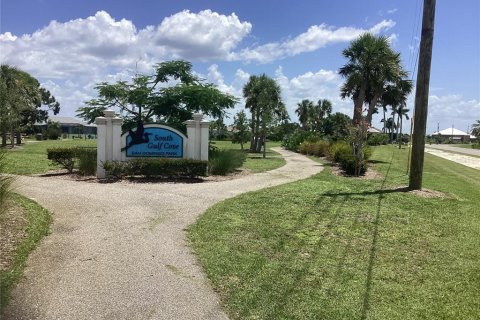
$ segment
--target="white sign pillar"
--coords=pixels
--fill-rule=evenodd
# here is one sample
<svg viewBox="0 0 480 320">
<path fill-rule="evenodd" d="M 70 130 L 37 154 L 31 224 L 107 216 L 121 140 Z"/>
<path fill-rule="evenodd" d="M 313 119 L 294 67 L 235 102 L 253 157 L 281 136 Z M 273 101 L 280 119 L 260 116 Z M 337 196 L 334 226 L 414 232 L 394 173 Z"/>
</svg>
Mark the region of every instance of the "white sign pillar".
<svg viewBox="0 0 480 320">
<path fill-rule="evenodd" d="M 115 112 L 112 110 L 104 110 L 104 117 L 97 117 L 95 121 L 97 125 L 97 178 L 105 178 L 105 171 L 103 168 L 103 163 L 107 161 L 121 160 L 121 140 L 120 142 L 122 118 L 115 117 Z"/>
<path fill-rule="evenodd" d="M 187 127 L 187 134 L 188 138 L 187 147 L 187 159 L 203 160 L 208 161 L 209 137 L 209 121 L 202 121 L 204 115 L 197 113 L 193 115 L 193 120 L 187 120 L 185 123 Z"/>
</svg>

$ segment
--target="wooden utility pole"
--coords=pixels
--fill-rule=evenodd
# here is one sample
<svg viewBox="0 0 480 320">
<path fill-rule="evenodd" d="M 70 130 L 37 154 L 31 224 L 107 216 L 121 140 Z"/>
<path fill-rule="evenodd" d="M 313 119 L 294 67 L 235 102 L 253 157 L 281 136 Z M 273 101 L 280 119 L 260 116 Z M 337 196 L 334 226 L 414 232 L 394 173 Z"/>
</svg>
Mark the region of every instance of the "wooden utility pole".
<svg viewBox="0 0 480 320">
<path fill-rule="evenodd" d="M 424 0 L 421 40 L 419 55 L 419 63 L 417 75 L 416 94 L 415 99 L 414 128 L 412 140 L 411 168 L 409 178 L 409 188 L 413 190 L 417 190 L 422 188 L 425 140 L 428 105 L 429 86 L 434 30 L 435 6 L 436 0 Z"/>
</svg>

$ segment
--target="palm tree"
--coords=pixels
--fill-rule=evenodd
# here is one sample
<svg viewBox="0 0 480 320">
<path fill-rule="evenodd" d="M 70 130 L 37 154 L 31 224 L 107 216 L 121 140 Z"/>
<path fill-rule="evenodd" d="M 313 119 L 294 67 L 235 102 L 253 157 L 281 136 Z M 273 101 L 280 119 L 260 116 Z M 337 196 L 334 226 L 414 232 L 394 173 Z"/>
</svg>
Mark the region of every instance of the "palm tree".
<svg viewBox="0 0 480 320">
<path fill-rule="evenodd" d="M 244 97 L 246 101 L 246 107 L 252 111 L 252 137 L 250 150 L 253 152 L 260 152 L 263 146 L 264 153 L 263 158 L 266 154 L 266 141 L 267 127 L 276 120 L 280 120 L 288 118 L 288 114 L 286 108 L 281 99 L 281 89 L 275 81 L 264 74 L 260 76 L 251 76 L 249 82 L 244 86 L 243 91 Z"/>
<path fill-rule="evenodd" d="M 311 114 L 311 110 L 313 109 L 313 102 L 307 99 L 303 99 L 300 103 L 297 104 L 297 108 L 295 112 L 298 116 L 298 118 L 303 130 L 308 130 L 308 128 L 309 118 Z"/>
<path fill-rule="evenodd" d="M 473 135 L 477 137 L 478 140 L 480 137 L 480 120 L 476 120 L 476 124 L 475 122 L 472 126 L 471 135 Z"/>
<path fill-rule="evenodd" d="M 394 83 L 406 75 L 400 64 L 400 54 L 393 51 L 390 47 L 387 36 L 377 36 L 367 33 L 354 40 L 342 53 L 348 60 L 347 64 L 340 68 L 339 73 L 346 79 L 341 89 L 341 98 L 351 97 L 354 101 L 354 110 L 353 123 L 358 124 L 361 122 L 364 103 L 368 103 L 366 122 L 370 125 L 372 116 L 377 105 L 385 91 L 389 83 Z"/>
<path fill-rule="evenodd" d="M 403 118 L 404 117 L 408 120 L 409 120 L 408 111 L 409 113 L 410 109 L 406 108 L 406 104 L 402 103 L 397 109 L 397 116 L 398 114 L 397 120 L 397 136 L 396 136 L 399 147 L 400 149 L 402 143 L 401 138 L 402 134 Z M 399 129 L 400 131 L 400 133 L 398 133 Z"/>
</svg>

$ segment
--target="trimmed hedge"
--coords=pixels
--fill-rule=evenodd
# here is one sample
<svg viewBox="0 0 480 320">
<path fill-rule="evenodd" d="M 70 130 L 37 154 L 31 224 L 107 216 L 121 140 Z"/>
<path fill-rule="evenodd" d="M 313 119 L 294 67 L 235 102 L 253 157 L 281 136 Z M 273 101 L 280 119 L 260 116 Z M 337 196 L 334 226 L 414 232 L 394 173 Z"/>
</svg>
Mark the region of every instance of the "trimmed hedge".
<svg viewBox="0 0 480 320">
<path fill-rule="evenodd" d="M 47 149 L 47 156 L 49 160 L 50 160 L 55 164 L 59 165 L 68 170 L 69 173 L 72 173 L 73 171 L 77 153 L 76 148 L 55 148 L 53 149 Z"/>
<path fill-rule="evenodd" d="M 81 174 L 86 175 L 94 175 L 96 172 L 96 158 L 97 152 L 96 148 L 86 148 L 74 147 L 72 148 L 57 148 L 47 149 L 47 156 L 54 164 L 59 165 L 68 170 L 69 173 L 72 173 L 76 162 L 78 161 L 79 165 L 79 170 Z"/>
<path fill-rule="evenodd" d="M 147 178 L 156 177 L 189 177 L 206 176 L 207 172 L 207 161 L 183 159 L 152 159 L 140 158 L 125 162 L 117 161 L 108 161 L 103 164 L 107 177 L 122 178 L 126 176 L 142 176 Z"/>
</svg>

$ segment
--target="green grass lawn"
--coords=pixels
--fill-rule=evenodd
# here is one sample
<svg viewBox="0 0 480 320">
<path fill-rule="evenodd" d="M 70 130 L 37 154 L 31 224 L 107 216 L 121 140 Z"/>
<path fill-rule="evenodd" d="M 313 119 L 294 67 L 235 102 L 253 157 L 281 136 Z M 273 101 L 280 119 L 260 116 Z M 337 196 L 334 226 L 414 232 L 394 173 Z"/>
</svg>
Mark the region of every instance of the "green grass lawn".
<svg viewBox="0 0 480 320">
<path fill-rule="evenodd" d="M 51 140 L 36 142 L 38 141 L 27 141 L 24 145 L 16 147 L 12 149 L 7 149 L 7 158 L 6 173 L 25 175 L 45 173 L 50 170 L 60 168 L 51 164 L 51 161 L 47 159 L 47 149 L 58 147 L 73 147 L 77 146 L 84 147 L 96 147 L 96 140 L 78 140 Z M 280 146 L 280 142 L 268 142 L 267 158 L 263 159 L 261 154 L 249 153 L 245 162 L 243 168 L 247 169 L 254 173 L 268 171 L 283 166 L 286 161 L 276 152 L 270 150 L 270 148 Z M 231 144 L 231 141 L 215 141 L 214 145 L 222 149 L 236 149 L 240 150 L 240 144 Z"/>
<path fill-rule="evenodd" d="M 6 270 L 0 272 L 0 316 L 9 299 L 11 291 L 16 283 L 21 277 L 23 273 L 29 253 L 35 248 L 37 244 L 44 236 L 48 234 L 51 217 L 49 212 L 35 202 L 15 193 L 12 197 L 13 207 L 16 211 L 19 219 L 23 219 L 27 221 L 25 231 L 25 238 L 21 240 L 19 244 L 16 248 L 12 263 Z M 0 222 L 4 222 L 5 217 L 0 214 Z"/>
<path fill-rule="evenodd" d="M 7 160 L 6 169 L 6 173 L 25 175 L 34 174 L 45 173 L 50 170 L 60 168 L 51 164 L 51 161 L 47 159 L 47 149 L 59 147 L 96 147 L 96 140 L 89 140 L 73 139 L 71 140 L 58 140 L 34 141 L 28 141 L 24 144 L 11 149 L 7 148 L 7 152 L 6 156 Z"/>
<path fill-rule="evenodd" d="M 407 185 L 406 165 L 407 151 L 386 146 L 374 148 L 373 158 L 376 170 L 383 174 L 384 179 L 370 180 L 332 176 L 328 165 L 323 172 L 309 179 L 242 195 L 225 201 L 209 209 L 188 231 L 191 244 L 229 315 L 235 319 L 478 319 L 480 312 L 480 172 L 428 154 L 425 161 L 424 187 L 447 193 L 444 198 L 427 198 L 404 192 L 397 187 Z"/>
<path fill-rule="evenodd" d="M 242 168 L 247 169 L 254 173 L 263 172 L 275 169 L 285 165 L 286 162 L 284 158 L 280 156 L 280 154 L 270 149 L 271 148 L 280 146 L 281 142 L 267 142 L 267 149 L 266 158 L 263 158 L 263 154 L 248 153 L 247 159 L 244 163 Z M 233 149 L 240 150 L 240 144 L 234 144 L 230 141 L 213 141 L 215 146 L 221 149 Z M 243 148 L 248 148 L 249 144 L 245 144 Z"/>
</svg>

